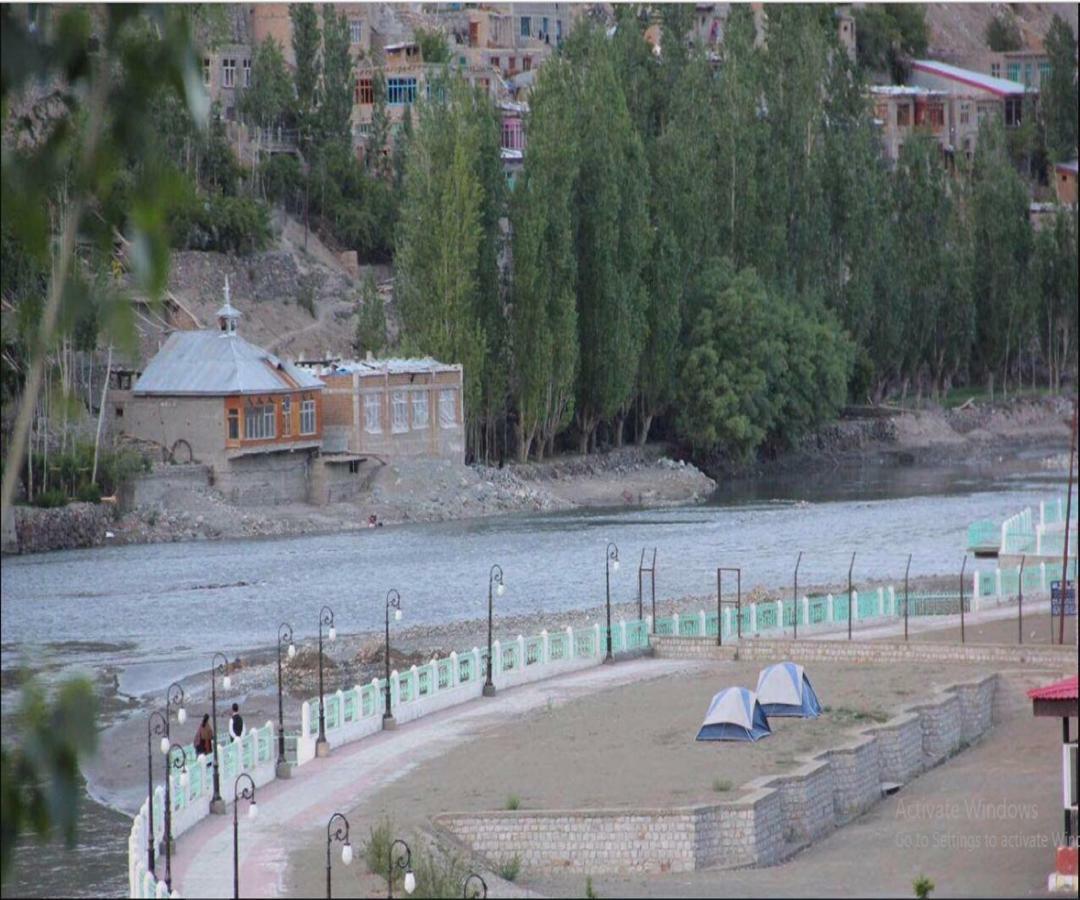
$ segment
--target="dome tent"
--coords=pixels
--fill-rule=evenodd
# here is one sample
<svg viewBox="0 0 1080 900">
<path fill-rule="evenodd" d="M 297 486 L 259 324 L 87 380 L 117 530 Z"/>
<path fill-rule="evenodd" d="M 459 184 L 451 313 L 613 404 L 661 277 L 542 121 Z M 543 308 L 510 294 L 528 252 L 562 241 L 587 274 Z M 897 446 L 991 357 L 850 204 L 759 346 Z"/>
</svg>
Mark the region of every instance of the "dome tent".
<svg viewBox="0 0 1080 900">
<path fill-rule="evenodd" d="M 758 700 L 767 716 L 815 718 L 821 714 L 821 704 L 802 666 L 786 661 L 765 668 L 759 673 L 757 692 Z"/>
<path fill-rule="evenodd" d="M 696 738 L 700 741 L 713 740 L 755 741 L 771 734 L 766 716 L 754 693 L 745 687 L 731 687 L 721 691 L 712 698 L 705 718 Z"/>
</svg>

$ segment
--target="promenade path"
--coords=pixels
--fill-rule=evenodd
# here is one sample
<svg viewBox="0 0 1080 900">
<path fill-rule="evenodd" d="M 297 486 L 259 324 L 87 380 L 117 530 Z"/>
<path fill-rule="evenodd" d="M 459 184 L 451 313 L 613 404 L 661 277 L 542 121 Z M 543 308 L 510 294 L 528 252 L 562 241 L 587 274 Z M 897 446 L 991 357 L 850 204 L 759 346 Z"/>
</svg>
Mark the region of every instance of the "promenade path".
<svg viewBox="0 0 1080 900">
<path fill-rule="evenodd" d="M 273 782 L 257 790 L 258 817 L 249 820 L 244 803 L 241 809 L 239 844 L 241 894 L 246 897 L 274 897 L 284 895 L 289 852 L 305 846 L 314 830 L 324 828 L 333 811 L 350 809 L 382 787 L 420 765 L 489 728 L 497 727 L 551 703 L 560 704 L 628 683 L 702 668 L 701 662 L 640 658 L 598 667 L 502 691 L 494 698 L 473 700 L 400 726 L 396 732 L 383 732 L 334 750 L 330 758 L 316 759 L 294 771 L 292 779 Z M 178 840 L 173 860 L 173 886 L 186 898 L 232 896 L 232 785 L 222 785 L 222 792 L 230 802 L 229 815 L 208 818 Z"/>
</svg>

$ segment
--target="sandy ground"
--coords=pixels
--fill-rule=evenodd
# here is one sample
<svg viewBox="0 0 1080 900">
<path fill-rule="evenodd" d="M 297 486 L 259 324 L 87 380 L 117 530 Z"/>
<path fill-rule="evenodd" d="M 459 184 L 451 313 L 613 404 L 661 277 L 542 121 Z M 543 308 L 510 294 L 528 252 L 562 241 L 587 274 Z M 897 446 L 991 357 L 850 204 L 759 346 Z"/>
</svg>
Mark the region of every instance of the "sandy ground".
<svg viewBox="0 0 1080 900">
<path fill-rule="evenodd" d="M 826 711 L 816 720 L 774 718 L 772 736 L 754 743 L 699 742 L 694 739 L 712 695 L 727 686 L 755 687 L 761 662 L 713 663 L 691 674 L 676 674 L 604 692 L 565 706 L 540 711 L 485 734 L 483 739 L 455 748 L 408 779 L 393 783 L 365 804 L 365 814 L 390 814 L 404 826 L 418 826 L 437 812 L 505 809 L 511 795 L 518 797 L 521 809 L 550 809 L 688 805 L 737 796 L 743 784 L 754 777 L 779 773 L 798 764 L 798 759 L 839 743 L 850 729 L 885 720 L 899 705 L 932 695 L 934 687 L 981 674 L 978 669 L 962 666 L 877 666 L 813 664 L 806 670 Z"/>
<path fill-rule="evenodd" d="M 1060 723 L 1055 719 L 1033 719 L 1021 695 L 1005 722 L 998 722 L 983 741 L 883 800 L 863 816 L 784 863 L 772 867 L 659 876 L 593 878 L 598 897 L 713 897 L 720 896 L 789 897 L 912 896 L 912 881 L 924 874 L 935 883 L 934 897 L 959 896 L 1046 896 L 1046 877 L 1053 867 L 1053 842 L 1064 826 L 1060 806 Z M 549 897 L 582 897 L 583 878 L 530 880 L 521 885 Z M 989 808 L 1004 803 L 1007 815 L 997 818 Z"/>
<path fill-rule="evenodd" d="M 969 643 L 1019 644 L 1017 612 L 1014 606 L 1009 618 L 997 621 L 965 623 L 965 641 Z M 1044 602 L 1040 611 L 1032 613 L 1025 611 L 1023 619 L 1023 644 L 1028 645 L 1047 645 L 1051 643 L 1051 626 L 1053 635 L 1052 642 L 1056 644 L 1058 640 L 1058 617 L 1051 618 Z M 913 633 L 911 639 L 917 641 L 944 642 L 960 642 L 960 628 L 953 627 L 938 630 Z M 1065 617 L 1065 645 L 1076 645 L 1076 617 Z"/>
</svg>

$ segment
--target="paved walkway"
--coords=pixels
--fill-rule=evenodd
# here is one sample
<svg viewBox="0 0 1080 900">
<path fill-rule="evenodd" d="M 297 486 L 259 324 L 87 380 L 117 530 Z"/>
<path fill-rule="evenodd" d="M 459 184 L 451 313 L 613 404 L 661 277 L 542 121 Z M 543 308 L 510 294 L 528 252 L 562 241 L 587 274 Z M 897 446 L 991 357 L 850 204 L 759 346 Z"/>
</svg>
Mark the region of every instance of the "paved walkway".
<svg viewBox="0 0 1080 900">
<path fill-rule="evenodd" d="M 698 662 L 641 658 L 590 669 L 500 692 L 494 699 L 477 699 L 401 726 L 395 733 L 380 733 L 335 750 L 331 757 L 315 760 L 294 771 L 293 779 L 272 782 L 257 791 L 258 818 L 250 820 L 242 804 L 239 830 L 241 895 L 247 897 L 282 896 L 290 851 L 309 842 L 313 830 L 324 828 L 332 812 L 351 808 L 389 782 L 456 745 L 473 739 L 478 733 L 553 703 L 559 704 L 628 683 L 701 667 Z M 224 897 L 232 894 L 232 808 L 228 816 L 208 818 L 178 840 L 173 862 L 174 886 L 185 897 Z"/>
</svg>

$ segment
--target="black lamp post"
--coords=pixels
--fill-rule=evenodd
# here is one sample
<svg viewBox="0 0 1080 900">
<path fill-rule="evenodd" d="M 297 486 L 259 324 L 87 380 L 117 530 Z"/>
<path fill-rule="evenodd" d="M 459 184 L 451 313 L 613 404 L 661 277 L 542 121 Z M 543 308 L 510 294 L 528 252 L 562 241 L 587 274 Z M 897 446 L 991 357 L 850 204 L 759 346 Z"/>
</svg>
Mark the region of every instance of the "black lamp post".
<svg viewBox="0 0 1080 900">
<path fill-rule="evenodd" d="M 186 720 L 186 710 L 184 705 L 185 697 L 182 686 L 178 682 L 173 682 L 169 687 L 166 694 L 166 703 L 165 714 L 166 722 L 171 721 L 171 712 L 174 705 L 177 709 L 177 722 L 182 725 Z"/>
<path fill-rule="evenodd" d="M 290 659 L 295 656 L 296 650 L 293 641 L 293 630 L 291 625 L 284 623 L 279 626 L 278 635 L 277 658 L 277 679 L 279 716 L 278 729 L 278 758 L 276 766 L 276 777 L 280 779 L 291 777 L 291 770 L 286 760 L 285 737 L 283 716 L 282 648 L 287 646 L 287 654 Z"/>
<path fill-rule="evenodd" d="M 503 571 L 497 563 L 491 567 L 489 574 L 488 647 L 486 680 L 482 690 L 483 696 L 488 697 L 494 696 L 496 691 L 493 681 L 493 658 L 492 651 L 493 641 L 492 637 L 493 623 L 493 592 L 497 592 L 498 596 L 502 596 L 505 590 Z"/>
<path fill-rule="evenodd" d="M 487 896 L 487 887 L 486 882 L 478 873 L 470 873 L 466 878 L 463 885 L 463 896 L 464 900 L 484 900 Z M 472 889 L 470 893 L 470 886 Z"/>
<path fill-rule="evenodd" d="M 326 894 L 327 900 L 331 899 L 331 849 L 332 843 L 335 839 L 343 844 L 342 853 L 342 860 L 345 865 L 350 865 L 353 858 L 353 849 L 349 840 L 349 823 L 346 817 L 341 812 L 335 812 L 329 819 L 327 826 L 326 873 Z M 341 820 L 336 829 L 333 827 L 336 820 Z"/>
<path fill-rule="evenodd" d="M 793 594 L 793 625 L 794 639 L 797 639 L 797 626 L 799 602 L 798 595 L 798 573 L 803 552 L 799 551 L 794 573 Z"/>
<path fill-rule="evenodd" d="M 909 554 L 905 571 L 904 592 L 904 626 L 905 642 L 907 642 L 909 637 L 909 574 L 912 554 Z"/>
<path fill-rule="evenodd" d="M 241 773 L 237 778 L 234 784 L 233 839 L 233 857 L 234 879 L 233 896 L 235 900 L 239 899 L 238 858 L 238 807 L 240 799 L 247 799 L 251 801 L 248 812 L 249 818 L 254 819 L 257 814 L 257 808 L 255 796 L 255 785 L 251 776 L 247 773 Z M 248 784 L 241 790 L 240 785 L 245 779 Z"/>
<path fill-rule="evenodd" d="M 153 750 L 152 743 L 154 735 L 161 736 L 161 751 L 167 754 L 169 750 L 169 730 L 167 718 L 160 711 L 156 710 L 148 715 L 147 728 L 148 782 L 148 821 L 147 860 L 148 872 L 155 873 L 155 856 L 154 833 L 153 804 L 154 795 L 153 780 Z"/>
<path fill-rule="evenodd" d="M 393 900 L 393 879 L 395 867 L 405 871 L 403 888 L 407 894 L 412 894 L 415 889 L 415 877 L 411 868 L 411 850 L 405 841 L 396 838 L 391 844 L 388 853 L 388 900 Z M 395 850 L 400 847 L 402 851 L 395 861 Z"/>
<path fill-rule="evenodd" d="M 323 606 L 319 615 L 319 732 L 316 744 L 316 757 L 325 757 L 329 755 L 330 749 L 325 732 L 325 715 L 323 661 L 323 627 L 328 626 L 328 638 L 332 643 L 336 638 L 336 629 L 334 623 L 334 612 L 327 606 Z"/>
<path fill-rule="evenodd" d="M 384 683 L 385 697 L 384 711 L 382 723 L 384 730 L 395 730 L 396 722 L 392 713 L 391 704 L 389 624 L 390 618 L 390 609 L 394 608 L 394 621 L 400 621 L 402 615 L 400 593 L 395 589 L 389 589 L 386 598 L 385 663 L 385 679 Z"/>
<path fill-rule="evenodd" d="M 852 640 L 852 620 L 853 616 L 852 603 L 852 572 L 856 554 L 857 553 L 853 552 L 848 574 L 847 611 L 848 640 Z"/>
<path fill-rule="evenodd" d="M 171 895 L 172 890 L 171 879 L 171 848 L 172 842 L 171 819 L 171 791 L 172 769 L 178 769 L 182 774 L 182 780 L 186 773 L 186 756 L 183 747 L 173 742 L 168 748 L 166 755 L 165 778 L 165 880 L 168 891 Z M 178 757 L 174 751 L 178 751 Z"/>
<path fill-rule="evenodd" d="M 614 542 L 609 542 L 606 549 L 605 558 L 606 611 L 607 625 L 606 655 L 603 661 L 606 665 L 614 662 L 612 649 L 611 614 L 610 583 L 610 575 L 612 571 L 618 571 L 619 562 L 618 549 Z"/>
<path fill-rule="evenodd" d="M 218 672 L 222 675 L 223 689 L 229 690 L 231 686 L 231 680 L 227 673 L 229 663 L 224 653 L 218 652 L 213 655 L 210 672 L 211 676 L 212 698 L 212 741 L 211 756 L 213 792 L 210 804 L 210 814 L 224 815 L 226 811 L 226 806 L 220 792 L 219 757 L 217 752 L 218 740 L 218 721 L 216 707 L 216 682 Z"/>
</svg>

